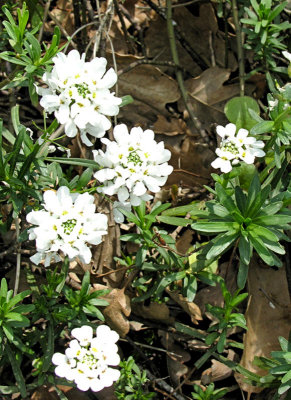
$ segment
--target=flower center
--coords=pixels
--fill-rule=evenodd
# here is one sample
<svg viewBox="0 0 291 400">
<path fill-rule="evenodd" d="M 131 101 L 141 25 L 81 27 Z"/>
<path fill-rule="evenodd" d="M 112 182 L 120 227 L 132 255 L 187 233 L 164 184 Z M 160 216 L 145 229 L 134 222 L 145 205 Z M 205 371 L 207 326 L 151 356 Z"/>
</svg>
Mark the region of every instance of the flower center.
<svg viewBox="0 0 291 400">
<path fill-rule="evenodd" d="M 61 226 L 62 226 L 64 230 L 64 234 L 65 232 L 68 236 L 71 233 L 76 225 L 77 221 L 76 219 L 70 219 L 72 220 L 68 220 L 64 222 L 63 222 Z"/>
<path fill-rule="evenodd" d="M 228 141 L 224 143 L 223 144 L 221 148 L 223 151 L 227 151 L 231 153 L 236 155 L 236 154 L 240 153 L 239 152 L 236 145 L 232 142 Z"/>
<path fill-rule="evenodd" d="M 83 83 L 81 84 L 75 84 L 76 89 L 77 87 L 78 94 L 84 98 L 84 100 L 89 93 L 90 95 L 90 89 L 89 91 L 88 85 L 87 83 Z"/>
<path fill-rule="evenodd" d="M 137 154 L 137 150 L 134 150 L 130 152 L 127 158 L 128 162 L 132 162 L 135 165 L 141 165 L 142 163 L 140 156 Z"/>
<path fill-rule="evenodd" d="M 88 353 L 86 353 L 83 358 L 81 362 L 84 364 L 86 364 L 90 369 L 94 369 L 98 367 L 98 359 L 93 356 L 95 355 Z"/>
</svg>

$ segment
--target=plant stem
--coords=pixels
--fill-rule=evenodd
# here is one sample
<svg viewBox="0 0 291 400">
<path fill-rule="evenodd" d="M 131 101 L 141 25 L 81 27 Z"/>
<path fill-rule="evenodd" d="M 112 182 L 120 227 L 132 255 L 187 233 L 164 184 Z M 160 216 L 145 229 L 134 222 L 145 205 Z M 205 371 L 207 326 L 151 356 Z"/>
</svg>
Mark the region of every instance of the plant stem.
<svg viewBox="0 0 291 400">
<path fill-rule="evenodd" d="M 17 294 L 19 286 L 20 273 L 21 259 L 21 254 L 19 250 L 20 248 L 20 244 L 17 245 L 16 265 L 16 272 L 14 288 L 14 296 Z M 18 242 L 20 228 L 19 224 L 19 220 L 17 216 L 15 219 L 16 235 L 16 241 Z"/>
<path fill-rule="evenodd" d="M 232 0 L 231 5 L 232 3 L 232 8 L 233 18 L 236 30 L 237 53 L 238 55 L 239 74 L 240 90 L 240 96 L 244 96 L 245 86 L 245 80 L 244 82 L 245 77 L 244 58 L 243 47 L 241 29 L 238 16 L 238 11 L 237 0 Z"/>
</svg>

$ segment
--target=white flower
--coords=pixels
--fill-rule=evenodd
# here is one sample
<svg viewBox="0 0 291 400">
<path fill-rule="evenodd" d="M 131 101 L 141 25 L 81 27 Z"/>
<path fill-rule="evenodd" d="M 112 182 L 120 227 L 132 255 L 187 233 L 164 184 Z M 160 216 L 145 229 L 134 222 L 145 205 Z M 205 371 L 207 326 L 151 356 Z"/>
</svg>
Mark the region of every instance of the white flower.
<svg viewBox="0 0 291 400">
<path fill-rule="evenodd" d="M 239 129 L 236 135 L 236 126 L 233 124 L 227 124 L 226 127 L 221 126 L 217 126 L 217 134 L 222 137 L 221 146 L 215 150 L 218 157 L 210 164 L 214 168 L 219 168 L 223 173 L 227 173 L 232 170 L 232 166 L 238 164 L 241 160 L 248 164 L 253 164 L 255 160 L 255 157 L 262 157 L 266 154 L 262 149 L 265 144 L 261 141 L 257 141 L 254 137 L 248 136 L 249 132 L 245 129 Z"/>
<path fill-rule="evenodd" d="M 78 256 L 86 265 L 90 262 L 92 254 L 88 244 L 97 245 L 102 241 L 102 236 L 107 234 L 107 219 L 106 215 L 99 213 L 95 213 L 94 197 L 86 193 L 82 194 L 74 193 L 70 193 L 69 189 L 63 186 L 59 188 L 56 193 L 54 190 L 49 190 L 44 193 L 44 210 L 32 211 L 27 215 L 27 222 L 37 226 L 29 229 L 29 240 L 36 240 L 36 245 L 37 253 L 30 259 L 37 264 L 43 259 L 45 259 L 45 266 L 49 265 L 52 258 L 59 260 L 60 258 L 58 254 L 60 250 L 71 259 Z"/>
<path fill-rule="evenodd" d="M 62 377 L 75 382 L 79 390 L 86 391 L 90 389 L 96 392 L 101 390 L 105 387 L 111 386 L 113 382 L 119 379 L 120 374 L 119 370 L 109 367 L 118 365 L 120 362 L 117 345 L 115 344 L 120 337 L 116 332 L 111 330 L 108 326 L 102 325 L 97 328 L 96 333 L 97 337 L 93 337 L 93 329 L 89 326 L 84 326 L 72 330 L 72 334 L 76 339 L 72 340 L 65 352 L 65 355 L 60 353 L 55 353 L 52 358 L 52 362 L 56 365 L 55 372 L 57 376 Z"/>
<path fill-rule="evenodd" d="M 173 171 L 173 167 L 167 163 L 171 156 L 170 151 L 165 149 L 163 142 L 157 143 L 154 139 L 154 133 L 151 129 L 143 131 L 140 127 L 133 128 L 129 133 L 126 125 L 122 124 L 115 127 L 113 133 L 115 141 L 110 141 L 106 139 L 101 140 L 107 147 L 106 152 L 93 150 L 94 159 L 102 168 L 93 175 L 97 180 L 103 183 L 103 186 L 98 188 L 98 191 L 110 196 L 117 195 L 118 200 L 126 208 L 129 202 L 133 206 L 138 206 L 142 200 L 148 201 L 153 197 L 147 193 L 148 190 L 155 193 L 159 191 L 160 187 L 164 185 L 169 174 Z M 117 221 L 120 216 L 117 212 Z"/>
<path fill-rule="evenodd" d="M 107 62 L 105 58 L 95 58 L 90 62 L 85 62 L 85 53 L 81 57 L 77 50 L 73 50 L 67 55 L 59 53 L 53 58 L 54 66 L 51 72 L 46 72 L 41 79 L 48 85 L 48 88 L 37 87 L 37 92 L 42 96 L 40 103 L 46 112 L 54 114 L 59 123 L 64 124 L 64 129 L 67 136 L 71 137 L 75 137 L 78 131 L 80 131 L 82 141 L 89 146 L 93 145 L 86 136 L 89 134 L 97 138 L 104 136 L 105 132 L 110 128 L 111 123 L 107 116 L 116 116 L 119 112 L 119 106 L 122 100 L 114 96 L 109 90 L 117 81 L 117 76 L 115 72 L 111 67 L 106 73 L 106 66 Z"/>
</svg>

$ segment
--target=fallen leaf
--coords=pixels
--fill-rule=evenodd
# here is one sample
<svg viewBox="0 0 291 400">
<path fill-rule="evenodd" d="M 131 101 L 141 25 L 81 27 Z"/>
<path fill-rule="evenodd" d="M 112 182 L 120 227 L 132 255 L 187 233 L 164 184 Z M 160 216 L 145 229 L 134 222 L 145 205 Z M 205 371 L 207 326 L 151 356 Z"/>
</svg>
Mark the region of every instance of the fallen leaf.
<svg viewBox="0 0 291 400">
<path fill-rule="evenodd" d="M 118 289 L 116 288 L 111 290 L 111 292 L 101 298 L 108 301 L 109 305 L 104 308 L 102 312 L 106 320 L 106 323 L 122 337 L 126 336 L 130 329 L 128 318 L 131 313 L 130 298 L 124 293 L 124 289 Z M 103 290 L 108 288 L 107 286 L 98 284 L 93 284 L 94 290 Z"/>
<path fill-rule="evenodd" d="M 212 169 L 210 165 L 211 161 L 215 158 L 214 152 L 210 150 L 208 145 L 196 142 L 192 137 L 186 137 L 180 148 L 169 146 L 166 147 L 171 151 L 171 158 L 170 163 L 174 168 L 174 170 L 167 180 L 167 187 L 175 184 L 182 187 L 190 187 L 193 191 L 193 187 L 197 186 L 201 187 L 207 183 Z"/>
<path fill-rule="evenodd" d="M 159 321 L 162 323 L 167 324 L 171 324 L 174 322 L 174 318 L 170 316 L 170 312 L 168 306 L 164 303 L 158 303 L 152 302 L 147 306 L 142 303 L 132 303 L 132 309 L 133 313 L 146 319 L 157 321 Z"/>
<path fill-rule="evenodd" d="M 176 118 L 172 117 L 167 118 L 163 115 L 158 115 L 158 118 L 154 125 L 153 129 L 156 134 L 165 134 L 163 135 L 173 136 L 181 134 L 186 134 L 188 130 L 186 123 L 180 118 Z"/>
<path fill-rule="evenodd" d="M 140 122 L 141 119 L 148 120 L 148 123 L 153 123 L 156 119 L 157 114 L 165 115 L 167 118 L 170 114 L 165 105 L 168 103 L 176 102 L 180 97 L 180 93 L 178 87 L 177 82 L 169 76 L 165 74 L 159 69 L 151 65 L 138 65 L 129 71 L 121 74 L 118 80 L 118 96 L 131 95 L 135 101 L 124 108 L 120 108 L 119 118 L 125 122 L 133 126 Z M 119 71 L 127 68 L 131 63 L 136 62 L 140 58 L 133 56 L 116 54 L 116 60 Z M 141 118 L 137 118 L 138 115 L 141 114 Z"/>
<path fill-rule="evenodd" d="M 186 313 L 191 317 L 191 321 L 195 324 L 197 324 L 203 319 L 201 313 L 199 306 L 193 302 L 190 302 L 177 291 L 171 291 L 167 288 L 166 291 L 171 298 L 178 304 L 179 304 Z"/>
<path fill-rule="evenodd" d="M 245 315 L 248 329 L 244 336 L 244 349 L 241 361 L 241 365 L 249 370 L 262 376 L 267 372 L 252 364 L 255 357 L 270 357 L 272 351 L 280 350 L 280 346 L 277 337 L 282 336 L 288 339 L 291 323 L 291 306 L 286 276 L 286 272 L 285 267 L 275 270 L 271 267 L 259 264 L 258 260 L 253 260 L 249 268 L 248 281 L 249 302 L 247 310 Z M 244 382 L 244 378 L 239 374 L 235 374 L 236 379 L 242 389 L 249 393 L 257 393 L 261 391 L 261 388 L 254 387 Z"/>
<path fill-rule="evenodd" d="M 171 379 L 175 386 L 178 386 L 180 382 L 180 378 L 185 375 L 186 375 L 189 369 L 184 363 L 190 360 L 191 358 L 190 354 L 179 345 L 175 343 L 174 336 L 168 332 L 162 331 L 158 331 L 159 336 L 161 336 L 161 342 L 165 348 L 170 353 L 167 353 L 167 365 L 169 374 Z"/>
<path fill-rule="evenodd" d="M 205 385 L 209 384 L 209 383 L 223 380 L 229 377 L 233 374 L 233 370 L 231 368 L 215 359 L 211 359 L 211 367 L 202 372 L 201 381 L 202 384 Z M 237 357 L 236 353 L 231 349 L 228 349 L 227 359 L 234 361 Z"/>
</svg>

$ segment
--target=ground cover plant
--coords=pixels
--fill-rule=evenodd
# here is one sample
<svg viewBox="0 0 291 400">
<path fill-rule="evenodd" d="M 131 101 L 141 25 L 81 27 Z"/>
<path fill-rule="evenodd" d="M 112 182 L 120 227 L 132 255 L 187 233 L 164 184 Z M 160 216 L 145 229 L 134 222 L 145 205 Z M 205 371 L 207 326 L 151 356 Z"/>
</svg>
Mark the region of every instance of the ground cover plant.
<svg viewBox="0 0 291 400">
<path fill-rule="evenodd" d="M 219 399 L 291 399 L 290 316 L 291 271 L 290 264 L 291 188 L 290 177 L 291 99 L 290 7 L 288 2 L 266 0 L 216 1 L 88 0 L 3 1 L 1 11 L 0 189 L 0 280 L 0 399 Z"/>
</svg>

